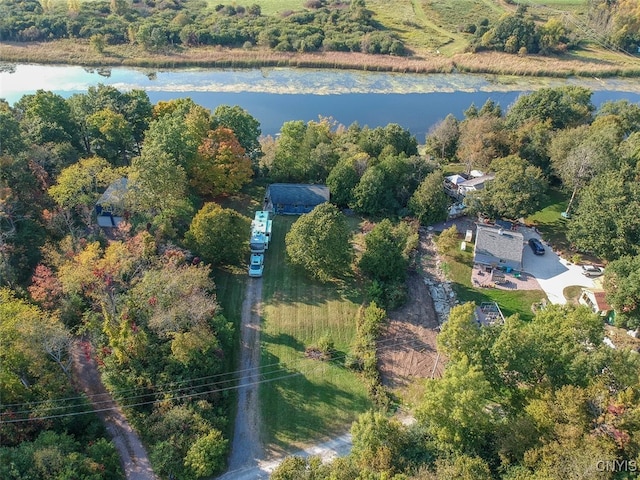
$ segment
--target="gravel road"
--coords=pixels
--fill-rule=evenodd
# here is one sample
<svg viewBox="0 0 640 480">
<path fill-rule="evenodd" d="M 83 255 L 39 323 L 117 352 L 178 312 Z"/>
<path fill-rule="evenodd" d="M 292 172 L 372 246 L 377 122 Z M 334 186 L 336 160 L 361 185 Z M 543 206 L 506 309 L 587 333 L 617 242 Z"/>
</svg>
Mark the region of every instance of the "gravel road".
<svg viewBox="0 0 640 480">
<path fill-rule="evenodd" d="M 239 369 L 243 372 L 239 382 L 238 397 L 238 406 L 229 461 L 229 472 L 255 467 L 262 456 L 262 451 L 260 438 L 258 390 L 260 377 L 258 368 L 260 363 L 260 309 L 262 294 L 262 278 L 251 278 L 248 283 L 242 307 L 241 328 L 241 348 Z M 221 478 L 240 478 L 228 474 Z"/>
<path fill-rule="evenodd" d="M 86 341 L 76 341 L 72 349 L 74 379 L 83 391 L 87 394 L 99 417 L 103 421 L 110 436 L 118 452 L 127 480 L 158 480 L 152 469 L 145 449 L 138 435 L 132 428 L 124 415 L 102 383 L 100 377 L 100 373 L 92 354 L 91 344 Z"/>
</svg>

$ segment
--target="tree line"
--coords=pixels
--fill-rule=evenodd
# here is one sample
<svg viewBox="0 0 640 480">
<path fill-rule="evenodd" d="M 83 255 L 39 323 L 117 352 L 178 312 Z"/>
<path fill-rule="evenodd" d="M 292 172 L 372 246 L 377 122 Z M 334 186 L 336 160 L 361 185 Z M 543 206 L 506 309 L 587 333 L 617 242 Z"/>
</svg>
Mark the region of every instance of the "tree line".
<svg viewBox="0 0 640 480">
<path fill-rule="evenodd" d="M 264 47 L 276 51 L 299 52 L 332 51 L 361 52 L 375 54 L 405 55 L 410 52 L 397 34 L 380 26 L 363 0 L 307 0 L 299 10 L 282 12 L 278 15 L 263 15 L 260 5 L 207 4 L 198 0 L 103 0 L 92 2 L 73 0 L 66 2 L 27 0 L 7 0 L 0 5 L 0 37 L 7 41 L 34 42 L 68 38 L 85 39 L 101 54 L 107 45 L 138 44 L 151 53 L 204 45 L 215 45 L 236 48 Z M 604 42 L 606 47 L 636 54 L 640 43 L 639 5 L 637 0 L 590 0 L 585 23 L 580 20 L 568 21 L 554 13 L 546 23 L 540 23 L 535 13 L 528 14 L 526 5 L 520 4 L 514 14 L 505 14 L 492 25 L 487 18 L 460 27 L 461 32 L 469 34 L 469 51 L 494 50 L 516 54 L 557 54 L 578 47 L 586 41 Z"/>
<path fill-rule="evenodd" d="M 259 46 L 279 51 L 311 52 L 316 51 L 346 51 L 382 54 L 405 55 L 405 46 L 394 33 L 381 29 L 373 19 L 363 0 L 344 2 L 340 0 L 308 0 L 303 10 L 283 12 L 280 16 L 264 16 L 258 4 L 243 6 L 235 4 L 209 4 L 196 0 L 135 0 L 131 2 L 124 0 L 99 1 L 41 2 L 34 0 L 9 0 L 0 7 L 0 38 L 12 41 L 31 42 L 70 38 L 90 40 L 92 47 L 101 53 L 107 45 L 137 44 L 151 52 L 167 51 L 171 49 L 204 45 L 214 45 L 238 48 L 243 47 Z"/>
<path fill-rule="evenodd" d="M 1 153 L 0 194 L 0 331 L 3 347 L 0 360 L 2 478 L 122 478 L 117 453 L 85 397 L 77 393 L 71 381 L 71 355 L 80 334 L 87 338 L 102 373 L 102 380 L 145 440 L 154 469 L 163 477 L 202 478 L 223 470 L 226 461 L 231 405 L 234 329 L 219 307 L 209 260 L 217 265 L 240 262 L 250 221 L 233 210 L 222 211 L 239 233 L 236 250 L 196 256 L 188 247 L 198 244 L 198 218 L 189 229 L 196 208 L 205 205 L 199 217 L 207 218 L 215 195 L 236 191 L 253 176 L 252 158 L 259 150 L 259 123 L 239 107 L 220 106 L 215 114 L 186 99 L 152 105 L 144 91 L 122 92 L 110 87 L 99 86 L 66 99 L 46 91 L 24 96 L 12 107 L 3 101 L 0 107 Z M 94 207 L 99 196 L 113 181 L 127 177 L 131 194 L 122 200 L 126 222 L 109 238 L 95 226 Z M 220 237 L 229 244 L 232 231 L 227 227 Z"/>
</svg>

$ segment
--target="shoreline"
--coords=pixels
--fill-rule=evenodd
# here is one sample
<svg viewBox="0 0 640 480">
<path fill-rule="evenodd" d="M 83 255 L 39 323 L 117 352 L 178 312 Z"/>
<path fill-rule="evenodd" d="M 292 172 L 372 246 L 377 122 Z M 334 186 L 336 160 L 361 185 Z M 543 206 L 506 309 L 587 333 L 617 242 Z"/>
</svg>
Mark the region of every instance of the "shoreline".
<svg viewBox="0 0 640 480">
<path fill-rule="evenodd" d="M 640 56 L 621 55 L 611 56 L 595 50 L 584 50 L 575 54 L 567 54 L 561 57 L 545 57 L 534 55 L 521 56 L 496 52 L 462 53 L 447 57 L 441 55 L 427 54 L 402 57 L 341 52 L 299 53 L 278 52 L 256 49 L 227 49 L 211 47 L 201 47 L 166 53 L 151 54 L 131 45 L 108 46 L 103 54 L 96 53 L 85 43 L 66 40 L 26 43 L 0 42 L 0 63 L 29 63 L 55 65 L 72 65 L 96 68 L 102 67 L 161 68 L 175 69 L 192 68 L 254 68 L 275 67 L 308 68 L 420 74 L 449 73 L 460 73 L 506 75 L 525 77 L 556 78 L 586 77 L 593 78 L 631 78 L 640 76 Z"/>
</svg>

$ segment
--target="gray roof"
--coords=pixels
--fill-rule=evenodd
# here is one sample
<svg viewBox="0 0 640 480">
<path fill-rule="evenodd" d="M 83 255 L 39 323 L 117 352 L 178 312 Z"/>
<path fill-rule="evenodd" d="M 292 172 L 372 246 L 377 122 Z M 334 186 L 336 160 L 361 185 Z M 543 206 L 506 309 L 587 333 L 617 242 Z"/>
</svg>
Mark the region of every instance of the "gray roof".
<svg viewBox="0 0 640 480">
<path fill-rule="evenodd" d="M 301 184 L 276 183 L 269 185 L 266 195 L 274 205 L 280 204 L 287 205 L 318 205 L 325 202 L 328 202 L 330 197 L 329 188 L 325 185 Z"/>
<path fill-rule="evenodd" d="M 455 185 L 458 185 L 468 180 L 464 177 L 460 175 L 456 174 L 448 176 L 444 178 Z"/>
<path fill-rule="evenodd" d="M 473 178 L 466 180 L 459 184 L 460 187 L 476 187 L 483 184 L 487 181 L 495 179 L 495 174 L 487 174 L 482 176 Z"/>
<path fill-rule="evenodd" d="M 98 205 L 109 206 L 123 206 L 125 197 L 127 191 L 128 179 L 124 177 L 122 177 L 109 185 L 109 186 L 101 196 L 97 202 Z"/>
<path fill-rule="evenodd" d="M 522 234 L 518 232 L 509 231 L 487 226 L 477 225 L 476 240 L 474 250 L 474 259 L 475 263 L 505 265 L 513 268 L 522 269 L 522 264 L 524 238 Z"/>
</svg>

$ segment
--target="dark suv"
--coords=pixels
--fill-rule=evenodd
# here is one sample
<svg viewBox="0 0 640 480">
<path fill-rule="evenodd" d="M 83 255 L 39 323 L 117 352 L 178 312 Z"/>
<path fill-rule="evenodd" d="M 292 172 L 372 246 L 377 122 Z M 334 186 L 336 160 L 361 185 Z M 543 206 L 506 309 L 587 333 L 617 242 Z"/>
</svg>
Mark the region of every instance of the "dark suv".
<svg viewBox="0 0 640 480">
<path fill-rule="evenodd" d="M 528 243 L 532 250 L 535 255 L 544 255 L 545 251 L 545 249 L 541 242 L 537 239 L 536 238 L 532 238 L 530 239 L 529 239 Z"/>
</svg>

